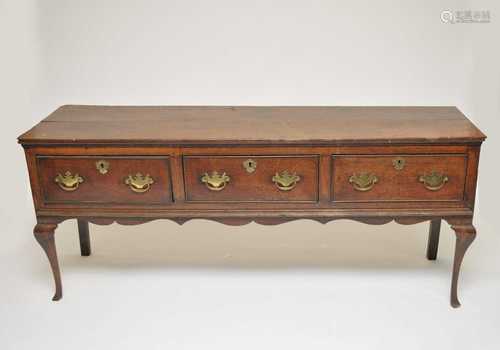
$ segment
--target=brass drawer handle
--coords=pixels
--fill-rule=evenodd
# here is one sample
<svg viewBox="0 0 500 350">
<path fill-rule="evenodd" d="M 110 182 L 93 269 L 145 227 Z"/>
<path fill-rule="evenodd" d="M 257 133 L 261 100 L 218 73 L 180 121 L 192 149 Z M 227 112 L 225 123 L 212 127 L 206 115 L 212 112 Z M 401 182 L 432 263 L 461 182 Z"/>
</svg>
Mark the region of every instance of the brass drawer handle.
<svg viewBox="0 0 500 350">
<path fill-rule="evenodd" d="M 60 173 L 56 176 L 54 180 L 59 186 L 62 190 L 70 192 L 70 191 L 74 191 L 79 188 L 79 184 L 84 182 L 84 179 L 76 173 L 77 174 L 72 175 L 70 171 L 66 171 L 64 175 Z"/>
<path fill-rule="evenodd" d="M 369 173 L 361 173 L 359 174 L 353 174 L 353 175 L 349 177 L 349 183 L 351 183 L 354 189 L 358 191 L 368 191 L 372 189 L 374 185 L 378 182 L 378 178 L 375 174 Z"/>
<path fill-rule="evenodd" d="M 431 191 L 437 191 L 441 189 L 449 179 L 447 178 L 449 177 L 444 174 L 442 174 L 435 171 L 433 171 L 429 174 L 424 174 L 419 177 L 419 181 L 423 183 L 426 188 Z"/>
<path fill-rule="evenodd" d="M 278 189 L 282 191 L 289 191 L 296 187 L 297 182 L 298 182 L 302 179 L 295 173 L 291 174 L 286 170 L 284 170 L 284 171 L 280 173 L 276 173 L 272 178 L 272 182 L 274 182 Z"/>
<path fill-rule="evenodd" d="M 201 182 L 205 184 L 208 189 L 212 191 L 219 191 L 223 190 L 226 186 L 226 184 L 230 181 L 230 177 L 224 172 L 225 173 L 220 174 L 216 171 L 214 171 L 210 174 L 206 173 L 201 177 Z"/>
<path fill-rule="evenodd" d="M 144 175 L 140 173 L 138 173 L 134 175 L 128 175 L 128 176 L 125 180 L 125 184 L 129 186 L 132 191 L 138 193 L 143 193 L 149 191 L 151 186 L 154 182 L 153 178 L 148 174 Z"/>
</svg>

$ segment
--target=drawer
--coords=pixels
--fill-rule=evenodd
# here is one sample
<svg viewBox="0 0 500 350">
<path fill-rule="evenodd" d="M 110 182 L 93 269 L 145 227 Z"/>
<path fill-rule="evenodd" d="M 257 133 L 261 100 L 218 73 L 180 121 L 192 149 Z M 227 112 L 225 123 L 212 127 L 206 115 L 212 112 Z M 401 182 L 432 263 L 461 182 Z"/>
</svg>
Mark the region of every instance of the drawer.
<svg viewBox="0 0 500 350">
<path fill-rule="evenodd" d="M 467 155 L 458 155 L 417 155 L 333 156 L 333 171 L 332 192 L 334 201 L 463 201 L 464 193 Z"/>
<path fill-rule="evenodd" d="M 185 156 L 183 160 L 186 198 L 189 201 L 204 201 L 267 202 L 271 201 L 282 202 L 316 202 L 318 198 L 318 156 Z"/>
<path fill-rule="evenodd" d="M 172 203 L 172 189 L 168 157 L 160 156 L 89 157 L 77 156 L 37 156 L 39 183 L 41 184 L 42 198 L 46 204 L 56 203 L 67 204 L 93 204 L 154 205 Z"/>
</svg>

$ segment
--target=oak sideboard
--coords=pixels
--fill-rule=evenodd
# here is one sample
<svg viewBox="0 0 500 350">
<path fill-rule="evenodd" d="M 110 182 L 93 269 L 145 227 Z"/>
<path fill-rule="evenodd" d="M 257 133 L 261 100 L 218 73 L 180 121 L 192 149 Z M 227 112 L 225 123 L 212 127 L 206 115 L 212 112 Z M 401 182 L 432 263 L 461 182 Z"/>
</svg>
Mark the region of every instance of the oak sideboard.
<svg viewBox="0 0 500 350">
<path fill-rule="evenodd" d="M 476 235 L 473 218 L 480 148 L 485 136 L 456 107 L 265 107 L 157 106 L 91 106 L 67 105 L 60 108 L 18 138 L 25 152 L 36 216 L 35 237 L 48 256 L 55 282 L 54 301 L 62 298 L 62 286 L 54 238 L 57 225 L 67 219 L 77 219 L 82 256 L 91 255 L 89 224 L 137 224 L 157 219 L 169 219 L 181 224 L 190 219 L 203 218 L 231 225 L 242 225 L 251 222 L 272 225 L 299 219 L 311 219 L 324 223 L 338 219 L 350 219 L 369 224 L 382 224 L 395 221 L 401 224 L 430 222 L 427 252 L 427 259 L 436 260 L 442 219 L 457 233 L 451 285 L 451 305 L 458 308 L 457 283 L 464 254 Z"/>
</svg>

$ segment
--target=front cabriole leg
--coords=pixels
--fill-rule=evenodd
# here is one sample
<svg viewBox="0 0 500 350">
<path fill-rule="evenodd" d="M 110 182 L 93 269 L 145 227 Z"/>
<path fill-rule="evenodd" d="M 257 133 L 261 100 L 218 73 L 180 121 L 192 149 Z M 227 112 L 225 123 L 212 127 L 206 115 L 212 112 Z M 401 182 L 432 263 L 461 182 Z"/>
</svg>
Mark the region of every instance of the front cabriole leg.
<svg viewBox="0 0 500 350">
<path fill-rule="evenodd" d="M 62 299 L 62 286 L 60 273 L 54 237 L 55 229 L 57 228 L 57 224 L 45 223 L 38 223 L 34 229 L 34 235 L 36 239 L 45 252 L 47 256 L 52 270 L 55 283 L 55 292 L 54 296 L 52 300 L 56 301 Z"/>
<path fill-rule="evenodd" d="M 448 220 L 450 224 L 452 229 L 455 231 L 456 237 L 455 254 L 454 258 L 452 279 L 451 288 L 451 296 L 450 301 L 452 307 L 457 308 L 461 306 L 457 294 L 457 287 L 461 264 L 465 254 L 468 248 L 474 240 L 476 236 L 476 231 L 471 221 L 461 222 L 460 221 Z"/>
</svg>

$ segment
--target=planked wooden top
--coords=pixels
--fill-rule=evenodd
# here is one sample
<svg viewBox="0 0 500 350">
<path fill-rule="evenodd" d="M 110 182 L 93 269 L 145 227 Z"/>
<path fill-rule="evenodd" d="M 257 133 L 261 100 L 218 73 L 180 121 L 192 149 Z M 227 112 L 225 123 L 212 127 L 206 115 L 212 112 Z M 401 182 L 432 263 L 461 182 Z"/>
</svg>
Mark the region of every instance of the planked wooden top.
<svg viewBox="0 0 500 350">
<path fill-rule="evenodd" d="M 229 107 L 195 106 L 97 106 L 67 105 L 59 108 L 30 130 L 19 137 L 19 142 L 23 144 L 118 144 L 129 143 L 152 144 L 352 144 L 437 143 L 474 143 L 484 141 L 485 135 L 477 128 L 455 107 Z"/>
</svg>

